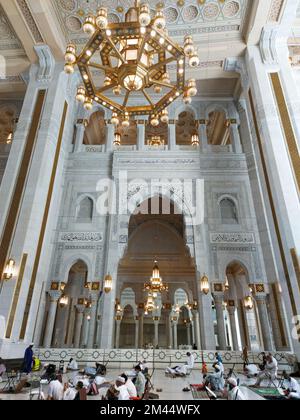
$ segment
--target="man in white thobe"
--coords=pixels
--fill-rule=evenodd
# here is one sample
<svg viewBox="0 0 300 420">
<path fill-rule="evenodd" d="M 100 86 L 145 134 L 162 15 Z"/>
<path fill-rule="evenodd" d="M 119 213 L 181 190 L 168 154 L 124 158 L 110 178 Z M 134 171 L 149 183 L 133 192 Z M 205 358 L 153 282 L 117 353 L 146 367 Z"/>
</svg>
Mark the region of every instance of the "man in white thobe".
<svg viewBox="0 0 300 420">
<path fill-rule="evenodd" d="M 268 380 L 275 381 L 277 377 L 278 368 L 278 364 L 277 360 L 273 357 L 271 353 L 267 354 L 265 369 L 261 372 L 258 375 L 256 384 L 253 386 L 258 387 L 260 387 L 261 382 L 266 379 Z"/>
<path fill-rule="evenodd" d="M 230 378 L 227 380 L 228 388 L 229 388 L 228 393 L 228 400 L 235 401 L 248 400 L 240 389 L 238 385 L 237 380 L 234 378 Z"/>
<path fill-rule="evenodd" d="M 300 400 L 300 386 L 296 379 L 291 377 L 284 370 L 283 374 L 284 380 L 282 388 L 286 391 L 286 398 L 290 400 Z"/>
<path fill-rule="evenodd" d="M 127 388 L 125 384 L 125 380 L 122 376 L 118 377 L 116 381 L 115 388 L 118 393 L 118 399 L 119 401 L 123 401 L 130 400 L 130 396 L 128 392 Z"/>
</svg>

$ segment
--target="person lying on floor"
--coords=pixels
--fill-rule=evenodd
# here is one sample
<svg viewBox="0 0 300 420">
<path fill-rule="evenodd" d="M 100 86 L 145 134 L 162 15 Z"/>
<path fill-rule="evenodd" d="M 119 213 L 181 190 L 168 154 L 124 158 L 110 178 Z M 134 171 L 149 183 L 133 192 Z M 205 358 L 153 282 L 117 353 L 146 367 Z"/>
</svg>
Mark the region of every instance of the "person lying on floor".
<svg viewBox="0 0 300 420">
<path fill-rule="evenodd" d="M 195 360 L 194 355 L 189 352 L 187 354 L 188 359 L 186 364 L 181 366 L 177 366 L 173 367 L 174 368 L 168 367 L 165 372 L 165 373 L 169 374 L 173 376 L 186 376 L 189 370 L 192 370 L 194 367 Z"/>
<path fill-rule="evenodd" d="M 225 382 L 223 373 L 219 364 L 215 364 L 214 367 L 214 373 L 212 373 L 204 377 L 204 385 L 210 388 L 211 390 L 216 391 L 223 391 L 224 389 Z"/>
</svg>

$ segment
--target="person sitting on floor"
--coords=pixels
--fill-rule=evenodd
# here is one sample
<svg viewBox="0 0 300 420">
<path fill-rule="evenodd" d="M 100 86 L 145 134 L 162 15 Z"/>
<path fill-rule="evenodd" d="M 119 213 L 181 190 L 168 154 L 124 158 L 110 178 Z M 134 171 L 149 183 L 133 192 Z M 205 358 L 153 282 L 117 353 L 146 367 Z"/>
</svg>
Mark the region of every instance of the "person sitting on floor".
<svg viewBox="0 0 300 420">
<path fill-rule="evenodd" d="M 271 353 L 270 352 L 267 356 L 267 361 L 265 367 L 265 369 L 259 373 L 258 374 L 257 381 L 254 387 L 260 387 L 262 381 L 266 379 L 272 381 L 276 380 L 277 376 L 278 368 L 278 364 L 277 360 L 273 357 Z"/>
<path fill-rule="evenodd" d="M 87 398 L 87 394 L 86 389 L 83 382 L 79 380 L 76 386 L 76 391 L 77 391 L 76 395 L 74 399 L 75 401 L 79 401 L 86 400 Z"/>
<path fill-rule="evenodd" d="M 284 381 L 282 387 L 285 391 L 286 398 L 289 400 L 300 400 L 300 386 L 296 379 L 291 377 L 285 370 L 283 373 Z"/>
<path fill-rule="evenodd" d="M 120 376 L 116 379 L 115 388 L 117 392 L 118 398 L 119 401 L 123 401 L 130 400 L 130 395 L 126 386 L 126 381 L 124 377 Z"/>
<path fill-rule="evenodd" d="M 78 371 L 78 365 L 75 359 L 71 358 L 67 366 L 67 371 Z"/>
<path fill-rule="evenodd" d="M 58 374 L 54 380 L 50 382 L 48 390 L 48 400 L 53 400 L 58 401 L 63 400 L 64 391 L 64 387 L 62 383 L 62 376 Z"/>
<path fill-rule="evenodd" d="M 0 382 L 2 381 L 2 377 L 5 372 L 6 372 L 6 367 L 2 358 L 0 358 Z"/>
<path fill-rule="evenodd" d="M 259 369 L 262 371 L 264 371 L 267 363 L 267 356 L 265 352 L 263 352 L 259 355 L 262 357 L 262 362 L 263 363 L 259 364 Z"/>
<path fill-rule="evenodd" d="M 135 385 L 137 392 L 137 396 L 142 399 L 145 392 L 146 383 L 146 379 L 143 373 L 142 373 L 140 365 L 137 365 L 135 368 L 136 376 Z"/>
<path fill-rule="evenodd" d="M 128 378 L 128 376 L 124 374 L 122 374 L 121 377 L 123 377 L 125 380 L 125 384 L 129 394 L 130 398 L 136 398 L 137 396 L 137 390 L 134 384 L 130 378 Z"/>
<path fill-rule="evenodd" d="M 195 360 L 194 355 L 189 352 L 187 354 L 188 359 L 186 364 L 182 366 L 176 366 L 172 368 L 170 367 L 167 368 L 165 372 L 168 374 L 172 375 L 173 377 L 178 376 L 186 376 L 188 373 L 188 371 L 193 369 L 194 367 Z"/>
<path fill-rule="evenodd" d="M 227 399 L 230 400 L 234 401 L 247 400 L 247 399 L 243 393 L 239 388 L 237 380 L 234 378 L 229 378 L 227 381 L 228 388 L 228 392 Z"/>
<path fill-rule="evenodd" d="M 219 364 L 215 364 L 214 367 L 214 373 L 207 375 L 204 379 L 204 385 L 208 387 L 213 391 L 223 391 L 225 383 L 222 371 Z"/>
</svg>

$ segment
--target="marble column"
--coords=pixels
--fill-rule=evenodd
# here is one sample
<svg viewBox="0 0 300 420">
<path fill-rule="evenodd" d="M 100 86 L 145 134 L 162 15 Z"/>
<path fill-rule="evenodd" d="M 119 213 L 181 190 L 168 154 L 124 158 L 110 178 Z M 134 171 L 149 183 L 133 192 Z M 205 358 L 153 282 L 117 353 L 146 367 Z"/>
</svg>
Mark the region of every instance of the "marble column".
<svg viewBox="0 0 300 420">
<path fill-rule="evenodd" d="M 200 120 L 199 125 L 199 136 L 201 144 L 202 151 L 206 151 L 208 148 L 208 144 L 207 129 L 207 125 L 206 120 Z"/>
<path fill-rule="evenodd" d="M 91 305 L 92 303 L 91 310 L 91 318 L 89 324 L 89 331 L 88 335 L 87 348 L 91 349 L 94 348 L 95 344 L 96 322 L 97 314 L 97 310 L 98 298 L 99 298 L 98 294 L 92 294 L 91 299 Z"/>
<path fill-rule="evenodd" d="M 191 323 L 187 323 L 186 327 L 187 331 L 187 345 L 190 346 L 191 344 Z"/>
<path fill-rule="evenodd" d="M 216 343 L 215 338 L 213 318 L 212 309 L 212 296 L 210 291 L 206 296 L 203 292 L 199 292 L 199 308 L 200 322 L 201 342 L 203 350 L 216 350 Z"/>
<path fill-rule="evenodd" d="M 191 326 L 192 338 L 192 343 L 193 345 L 196 344 L 195 333 L 195 324 L 192 320 L 191 322 Z"/>
<path fill-rule="evenodd" d="M 91 321 L 89 317 L 91 316 L 91 312 L 90 308 L 86 308 L 84 311 L 83 318 L 83 323 L 80 341 L 80 348 L 86 348 L 87 346 L 89 330 L 90 323 Z"/>
<path fill-rule="evenodd" d="M 158 346 L 159 342 L 159 326 L 160 320 L 158 319 L 157 321 L 155 318 L 154 323 L 154 348 L 156 348 Z"/>
<path fill-rule="evenodd" d="M 230 126 L 230 132 L 233 149 L 234 153 L 239 154 L 243 153 L 242 149 L 240 136 L 239 129 L 237 123 L 231 123 Z"/>
<path fill-rule="evenodd" d="M 106 147 L 106 151 L 108 152 L 112 152 L 113 150 L 114 135 L 115 131 L 115 127 L 113 124 L 109 123 L 108 125 L 107 123 L 107 132 Z"/>
<path fill-rule="evenodd" d="M 177 321 L 173 321 L 173 344 L 174 342 L 173 347 L 174 349 L 178 349 L 177 336 L 177 329 L 178 323 Z"/>
<path fill-rule="evenodd" d="M 138 141 L 137 147 L 139 151 L 141 151 L 145 149 L 145 123 L 146 123 L 145 121 L 142 125 L 139 121 L 137 125 L 137 143 Z"/>
<path fill-rule="evenodd" d="M 195 342 L 198 349 L 199 350 L 201 350 L 200 327 L 199 317 L 199 313 L 198 310 L 194 310 L 193 313 L 194 320 L 195 334 Z"/>
<path fill-rule="evenodd" d="M 115 344 L 115 348 L 118 349 L 119 349 L 120 345 L 120 331 L 122 319 L 116 319 L 116 329 Z"/>
<path fill-rule="evenodd" d="M 74 344 L 74 348 L 79 348 L 80 344 L 80 340 L 81 332 L 83 324 L 83 317 L 85 306 L 83 305 L 76 305 L 77 314 L 76 319 L 75 329 Z"/>
<path fill-rule="evenodd" d="M 176 150 L 176 124 L 175 122 L 173 123 L 170 122 L 168 126 L 168 140 L 169 150 Z"/>
<path fill-rule="evenodd" d="M 218 335 L 219 349 L 222 350 L 226 350 L 227 346 L 226 339 L 226 333 L 224 319 L 223 305 L 224 299 L 224 295 L 216 295 L 215 293 L 214 298 L 215 306 L 216 310 L 217 322 L 217 329 Z"/>
<path fill-rule="evenodd" d="M 137 316 L 135 320 L 135 349 L 138 349 L 139 347 L 139 317 Z"/>
<path fill-rule="evenodd" d="M 268 311 L 266 301 L 266 296 L 264 295 L 257 295 L 255 298 L 257 305 L 261 329 L 264 348 L 264 350 L 269 351 L 273 351 L 273 347 L 272 334 L 269 322 L 268 315 Z"/>
<path fill-rule="evenodd" d="M 171 318 L 168 319 L 169 335 L 169 346 L 167 346 L 171 349 L 173 349 L 173 335 L 172 326 L 172 322 Z"/>
<path fill-rule="evenodd" d="M 141 310 L 141 312 L 139 312 L 139 347 L 141 350 L 144 346 L 144 329 L 143 331 L 144 323 L 144 314 Z"/>
<path fill-rule="evenodd" d="M 86 120 L 78 120 L 75 126 L 76 128 L 75 141 L 74 148 L 74 152 L 81 152 L 83 148 L 83 144 L 85 131 L 86 127 L 85 126 Z"/>
<path fill-rule="evenodd" d="M 235 318 L 236 311 L 236 307 L 234 306 L 228 306 L 227 309 L 229 316 L 230 325 L 231 331 L 233 351 L 237 351 L 239 350 L 238 339 L 236 321 L 236 316 Z"/>
<path fill-rule="evenodd" d="M 56 292 L 50 291 L 52 292 L 49 292 L 50 299 L 50 303 L 47 321 L 44 340 L 44 347 L 51 347 L 53 334 L 56 315 L 57 310 L 58 302 L 61 296 L 61 293 L 56 291 Z"/>
</svg>

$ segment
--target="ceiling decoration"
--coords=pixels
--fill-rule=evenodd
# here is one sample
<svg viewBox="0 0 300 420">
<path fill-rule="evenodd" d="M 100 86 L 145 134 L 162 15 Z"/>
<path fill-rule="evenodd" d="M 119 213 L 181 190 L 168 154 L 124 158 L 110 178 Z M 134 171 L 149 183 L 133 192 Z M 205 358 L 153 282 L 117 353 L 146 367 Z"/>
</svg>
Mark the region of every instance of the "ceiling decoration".
<svg viewBox="0 0 300 420">
<path fill-rule="evenodd" d="M 23 47 L 7 17 L 1 5 L 0 6 L 0 50 L 11 50 L 9 49 L 16 50 L 22 50 L 23 52 Z"/>
<path fill-rule="evenodd" d="M 156 11 L 157 7 L 163 7 L 171 37 L 188 33 L 209 33 L 231 31 L 239 31 L 243 23 L 249 0 L 227 0 L 223 1 L 215 0 L 207 0 L 201 3 L 197 0 L 188 0 L 177 2 L 170 0 L 159 1 L 157 0 L 149 0 L 152 18 Z M 78 44 L 82 44 L 86 41 L 81 32 L 85 17 L 90 13 L 95 13 L 97 9 L 102 6 L 108 8 L 109 12 L 108 18 L 110 23 L 116 23 L 124 20 L 125 13 L 133 4 L 133 0 L 52 0 L 55 9 L 67 39 Z"/>
</svg>

